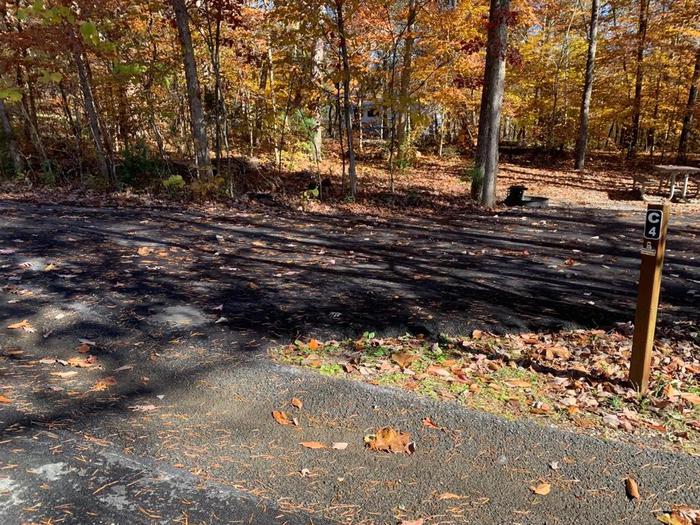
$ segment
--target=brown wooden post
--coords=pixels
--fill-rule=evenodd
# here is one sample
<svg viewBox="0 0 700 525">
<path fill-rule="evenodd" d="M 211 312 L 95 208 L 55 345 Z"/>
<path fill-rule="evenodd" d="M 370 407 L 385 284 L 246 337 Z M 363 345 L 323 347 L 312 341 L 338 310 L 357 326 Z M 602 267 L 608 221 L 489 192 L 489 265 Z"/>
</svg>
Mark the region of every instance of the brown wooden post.
<svg viewBox="0 0 700 525">
<path fill-rule="evenodd" d="M 651 361 L 656 325 L 663 263 L 671 205 L 666 202 L 662 204 L 649 204 L 646 215 L 643 245 L 641 252 L 641 263 L 638 295 L 629 379 L 633 386 L 643 393 L 647 391 L 650 372 Z"/>
</svg>

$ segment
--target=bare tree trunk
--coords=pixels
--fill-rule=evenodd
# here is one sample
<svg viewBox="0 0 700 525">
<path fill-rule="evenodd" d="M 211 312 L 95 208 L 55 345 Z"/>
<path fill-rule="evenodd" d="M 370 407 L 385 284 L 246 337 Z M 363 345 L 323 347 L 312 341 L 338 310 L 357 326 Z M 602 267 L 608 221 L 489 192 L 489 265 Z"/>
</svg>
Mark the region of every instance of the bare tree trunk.
<svg viewBox="0 0 700 525">
<path fill-rule="evenodd" d="M 340 50 L 342 59 L 343 77 L 343 94 L 345 130 L 347 137 L 348 161 L 348 173 L 350 197 L 355 199 L 357 195 L 357 181 L 353 137 L 353 129 L 350 102 L 350 70 L 349 57 L 343 12 L 344 0 L 336 0 L 337 23 L 339 32 Z"/>
<path fill-rule="evenodd" d="M 678 160 L 684 163 L 687 159 L 688 139 L 692 128 L 694 111 L 698 96 L 698 81 L 700 78 L 700 47 L 696 52 L 696 60 L 689 90 L 689 94 L 683 119 L 682 129 L 679 140 L 678 155 Z"/>
<path fill-rule="evenodd" d="M 78 119 L 77 110 L 75 119 L 69 105 L 68 97 L 62 80 L 59 84 L 59 89 L 63 105 L 64 112 L 71 128 L 75 141 L 75 153 L 78 166 L 79 179 L 81 184 L 83 183 L 83 157 L 81 131 L 80 123 Z"/>
<path fill-rule="evenodd" d="M 0 123 L 4 140 L 12 163 L 13 169 L 15 174 L 20 174 L 23 170 L 23 165 L 21 156 L 18 147 L 14 131 L 11 125 L 4 101 L 0 97 Z"/>
<path fill-rule="evenodd" d="M 580 114 L 579 135 L 576 147 L 576 155 L 575 168 L 578 170 L 583 170 L 585 165 L 586 153 L 588 141 L 589 129 L 589 116 L 594 73 L 595 60 L 597 44 L 597 31 L 599 11 L 599 0 L 591 0 L 591 16 L 588 37 L 588 48 L 585 75 L 584 85 L 580 110 Z"/>
<path fill-rule="evenodd" d="M 505 59 L 508 31 L 509 0 L 491 0 L 489 14 L 488 37 L 483 89 L 482 93 L 475 165 L 476 174 L 475 181 L 482 180 L 481 197 L 481 204 L 487 207 L 492 207 L 495 203 L 495 195 L 498 166 L 499 129 L 505 77 Z"/>
<path fill-rule="evenodd" d="M 409 95 L 410 84 L 412 75 L 412 66 L 413 50 L 415 39 L 413 32 L 417 14 L 417 4 L 416 0 L 409 0 L 406 27 L 406 34 L 404 42 L 403 63 L 399 83 L 399 100 L 397 120 L 397 131 L 396 129 L 399 158 L 402 163 L 406 160 L 406 156 L 408 143 L 407 124 L 408 120 L 407 115 L 410 110 Z"/>
<path fill-rule="evenodd" d="M 322 106 L 320 100 L 315 102 L 314 111 L 314 126 L 313 133 L 314 161 L 317 165 L 322 159 L 323 127 L 322 124 L 322 116 L 321 112 Z M 314 87 L 318 88 L 322 77 L 322 67 L 324 59 L 324 39 L 321 37 L 317 37 L 314 43 L 312 62 L 312 82 Z"/>
<path fill-rule="evenodd" d="M 639 135 L 641 115 L 641 104 L 643 81 L 643 66 L 644 50 L 646 43 L 646 37 L 648 22 L 648 13 L 650 0 L 639 0 L 639 23 L 637 37 L 636 75 L 635 84 L 635 93 L 632 110 L 632 123 L 630 139 L 627 156 L 629 158 L 633 158 L 636 154 Z"/>
<path fill-rule="evenodd" d="M 188 15 L 184 0 L 170 0 L 174 9 L 183 58 L 189 103 L 192 137 L 194 144 L 196 162 L 199 176 L 211 177 L 213 174 L 205 126 L 195 59 L 188 20 Z"/>
<path fill-rule="evenodd" d="M 72 52 L 74 61 L 77 69 L 80 86 L 83 97 L 83 101 L 93 140 L 100 173 L 108 182 L 113 189 L 116 188 L 116 176 L 114 168 L 114 164 L 109 151 L 106 146 L 106 141 L 102 126 L 99 117 L 93 93 L 92 85 L 87 64 L 84 58 L 82 46 L 79 35 L 73 35 L 73 47 Z"/>
</svg>

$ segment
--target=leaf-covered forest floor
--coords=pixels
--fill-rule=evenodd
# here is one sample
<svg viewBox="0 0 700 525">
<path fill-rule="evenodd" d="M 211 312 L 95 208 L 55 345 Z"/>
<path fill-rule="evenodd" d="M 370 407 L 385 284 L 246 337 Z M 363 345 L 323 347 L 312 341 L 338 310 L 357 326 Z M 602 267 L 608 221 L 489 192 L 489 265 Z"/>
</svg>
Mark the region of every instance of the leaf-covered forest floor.
<svg viewBox="0 0 700 525">
<path fill-rule="evenodd" d="M 700 506 L 700 463 L 689 452 L 697 452 L 698 338 L 700 218 L 692 213 L 674 214 L 664 277 L 653 393 L 640 400 L 624 383 L 639 258 L 641 204 L 613 209 L 558 205 L 546 210 L 501 209 L 488 213 L 466 205 L 457 163 L 442 175 L 445 207 L 427 207 L 419 197 L 397 215 L 368 199 L 352 204 L 311 203 L 305 210 L 259 202 L 161 209 L 104 206 L 99 197 L 71 206 L 6 200 L 0 203 L 0 422 L 0 493 L 6 523 L 66 520 L 77 523 L 117 522 L 127 515 L 130 523 L 177 522 L 397 523 L 423 519 L 425 523 L 654 522 L 678 505 Z M 264 350 L 281 349 L 284 360 L 308 366 L 275 365 Z M 642 499 L 627 499 L 625 479 L 637 481 Z M 408 434 L 380 432 L 386 426 Z M 399 450 L 395 455 L 370 448 Z"/>
<path fill-rule="evenodd" d="M 358 153 L 358 199 L 349 203 L 345 198 L 346 180 L 341 176 L 342 166 L 337 143 L 328 141 L 325 159 L 318 166 L 306 160 L 295 160 L 294 167 L 277 172 L 268 155 L 260 158 L 238 157 L 223 161 L 224 175 L 233 172 L 235 199 L 223 194 L 217 201 L 199 204 L 190 200 L 192 194 L 166 195 L 159 178 L 155 177 L 151 185 L 137 190 L 127 187 L 118 192 L 95 191 L 67 182 L 49 186 L 33 183 L 27 179 L 0 182 L 0 198 L 7 200 L 93 206 L 168 207 L 225 211 L 231 207 L 257 207 L 260 201 L 317 213 L 369 215 L 389 218 L 398 216 L 435 214 L 444 215 L 474 211 L 475 207 L 468 196 L 470 186 L 467 175 L 470 161 L 461 156 L 420 155 L 408 169 L 394 171 L 395 191 L 390 192 L 390 176 L 384 150 L 370 140 L 362 153 Z M 508 153 L 502 152 L 497 191 L 498 199 L 503 201 L 511 185 L 523 185 L 528 188 L 527 195 L 548 196 L 552 205 L 585 208 L 628 210 L 643 209 L 646 205 L 633 185 L 633 176 L 641 173 L 654 174 L 654 164 L 667 163 L 668 159 L 642 157 L 634 161 L 626 161 L 617 154 L 606 152 L 590 154 L 585 171 L 573 170 L 573 160 L 563 154 L 520 151 Z M 691 179 L 688 200 L 675 207 L 674 213 L 684 215 L 700 213 L 700 197 L 695 194 L 700 181 Z M 318 182 L 318 174 L 332 183 L 322 202 L 304 197 L 304 192 Z M 655 184 L 647 188 L 647 198 L 654 201 L 668 196 L 668 184 L 661 191 Z M 183 170 L 185 163 L 174 158 L 169 172 L 176 173 Z M 695 158 L 691 164 L 700 162 Z"/>
</svg>

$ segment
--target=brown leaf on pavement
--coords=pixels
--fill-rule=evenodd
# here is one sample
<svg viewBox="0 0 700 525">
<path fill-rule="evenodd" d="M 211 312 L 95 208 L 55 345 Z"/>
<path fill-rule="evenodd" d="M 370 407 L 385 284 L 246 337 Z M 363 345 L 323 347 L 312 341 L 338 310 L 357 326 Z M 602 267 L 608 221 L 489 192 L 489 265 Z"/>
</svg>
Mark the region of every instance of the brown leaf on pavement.
<svg viewBox="0 0 700 525">
<path fill-rule="evenodd" d="M 275 420 L 275 421 L 281 425 L 290 425 L 293 423 L 292 422 L 288 417 L 286 413 L 281 411 L 273 411 L 272 416 Z"/>
<path fill-rule="evenodd" d="M 117 380 L 113 377 L 107 377 L 97 381 L 90 390 L 94 392 L 104 391 L 108 389 L 117 384 Z"/>
<path fill-rule="evenodd" d="M 0 404 L 9 404 L 12 402 L 9 398 L 4 395 L 0 395 Z"/>
<path fill-rule="evenodd" d="M 152 249 L 146 246 L 142 246 L 138 248 L 137 253 L 138 255 L 143 257 L 147 256 L 152 253 Z"/>
<path fill-rule="evenodd" d="M 66 371 L 64 372 L 51 372 L 50 375 L 55 377 L 59 377 L 60 378 L 65 379 L 79 375 L 77 371 Z"/>
<path fill-rule="evenodd" d="M 89 368 L 95 366 L 97 362 L 97 358 L 92 355 L 88 355 L 85 357 L 74 357 L 68 360 L 67 361 L 68 365 L 79 368 Z"/>
<path fill-rule="evenodd" d="M 312 441 L 308 442 L 301 442 L 300 445 L 306 448 L 313 449 L 323 449 L 328 448 L 326 444 L 319 442 L 315 441 Z"/>
<path fill-rule="evenodd" d="M 148 412 L 152 411 L 157 410 L 158 407 L 154 405 L 150 404 L 145 404 L 147 405 L 134 405 L 129 407 L 130 410 L 137 412 Z"/>
<path fill-rule="evenodd" d="M 676 505 L 672 511 L 656 515 L 658 521 L 667 525 L 696 525 L 700 524 L 700 509 L 696 509 L 685 505 Z"/>
<path fill-rule="evenodd" d="M 365 436 L 365 443 L 370 450 L 395 453 L 405 453 L 410 454 L 414 452 L 414 445 L 411 441 L 410 433 L 402 432 L 390 427 L 385 427 L 377 431 L 376 434 Z"/>
<path fill-rule="evenodd" d="M 628 477 L 625 481 L 625 486 L 627 495 L 629 499 L 634 499 L 639 500 L 641 499 L 637 482 L 633 479 Z"/>
<path fill-rule="evenodd" d="M 446 492 L 436 496 L 436 499 L 441 500 L 446 500 L 461 499 L 465 497 L 453 493 L 447 492 Z"/>
<path fill-rule="evenodd" d="M 303 401 L 298 398 L 295 397 L 291 399 L 291 405 L 300 410 L 303 408 Z"/>
<path fill-rule="evenodd" d="M 314 339 L 312 339 L 308 342 L 307 346 L 311 351 L 315 351 L 319 349 L 321 345 L 318 340 Z"/>
<path fill-rule="evenodd" d="M 440 430 L 442 428 L 434 422 L 430 417 L 427 417 L 422 420 L 423 425 L 428 428 Z"/>
<path fill-rule="evenodd" d="M 424 525 L 424 521 L 423 517 L 415 520 L 403 520 L 399 522 L 399 525 Z"/>
<path fill-rule="evenodd" d="M 8 325 L 7 328 L 10 329 L 16 330 L 20 330 L 20 329 L 30 333 L 35 332 L 35 330 L 32 326 L 27 319 L 22 320 L 22 321 Z"/>
<path fill-rule="evenodd" d="M 536 494 L 544 496 L 548 495 L 551 491 L 551 484 L 544 482 L 542 482 L 535 486 L 531 486 L 530 489 L 534 494 Z"/>
<path fill-rule="evenodd" d="M 83 354 L 89 353 L 90 351 L 90 346 L 85 343 L 83 343 L 77 348 L 77 352 Z"/>
</svg>

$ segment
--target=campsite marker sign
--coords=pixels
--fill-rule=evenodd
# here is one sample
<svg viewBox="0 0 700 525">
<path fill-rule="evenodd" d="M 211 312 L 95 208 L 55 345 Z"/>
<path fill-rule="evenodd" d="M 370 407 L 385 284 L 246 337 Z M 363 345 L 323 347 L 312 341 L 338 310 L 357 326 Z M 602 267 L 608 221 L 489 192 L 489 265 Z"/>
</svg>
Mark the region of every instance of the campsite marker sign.
<svg viewBox="0 0 700 525">
<path fill-rule="evenodd" d="M 643 241 L 641 252 L 641 260 L 638 295 L 629 379 L 633 386 L 643 393 L 647 391 L 650 372 L 651 360 L 656 326 L 662 270 L 670 211 L 670 204 L 666 202 L 662 204 L 650 204 L 646 212 Z"/>
</svg>

